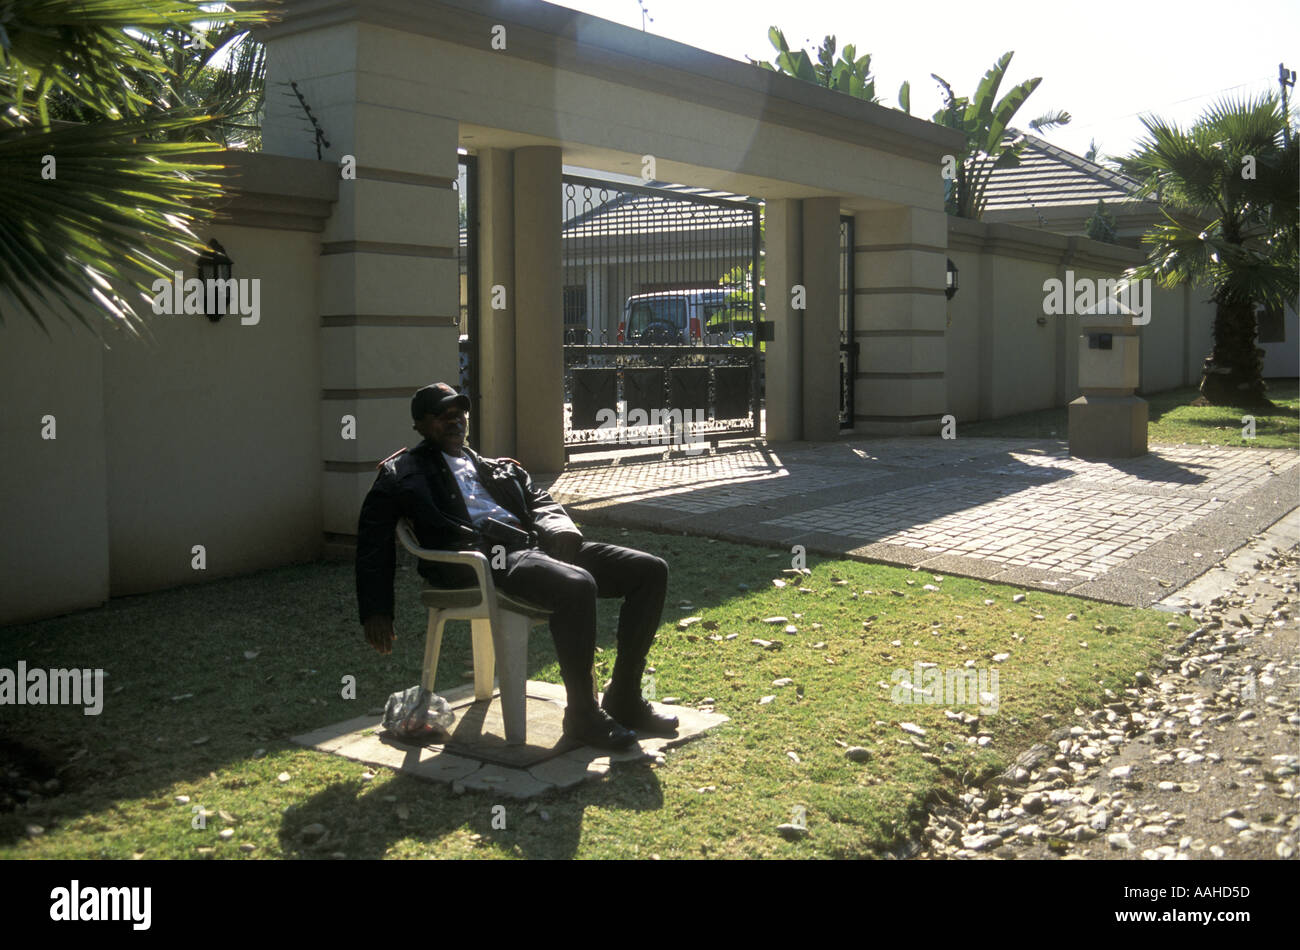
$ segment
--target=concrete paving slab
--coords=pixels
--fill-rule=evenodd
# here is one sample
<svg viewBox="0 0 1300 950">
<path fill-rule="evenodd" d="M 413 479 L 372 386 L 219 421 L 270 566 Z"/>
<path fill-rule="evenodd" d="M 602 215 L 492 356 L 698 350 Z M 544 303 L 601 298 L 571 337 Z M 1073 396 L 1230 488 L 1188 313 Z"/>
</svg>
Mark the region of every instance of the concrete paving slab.
<svg viewBox="0 0 1300 950">
<path fill-rule="evenodd" d="M 1296 509 L 1262 532 L 1259 536 L 1230 554 L 1218 565 L 1186 585 L 1170 594 L 1155 605 L 1157 608 L 1184 613 L 1198 605 L 1206 604 L 1232 586 L 1239 574 L 1253 571 L 1257 562 L 1281 550 L 1287 550 L 1300 543 L 1300 509 Z"/>
<path fill-rule="evenodd" d="M 374 715 L 360 716 L 294 737 L 292 741 L 311 748 L 427 780 L 518 799 L 527 798 L 605 776 L 613 763 L 662 759 L 663 750 L 697 738 L 706 731 L 729 720 L 727 716 L 683 706 L 652 704 L 657 710 L 679 716 L 680 727 L 675 737 L 646 737 L 626 751 L 615 753 L 575 744 L 562 736 L 565 691 L 562 685 L 531 681 L 527 682 L 528 744 L 513 746 L 505 744 L 498 695 L 483 703 L 474 702 L 472 683 L 459 686 L 443 693 L 457 718 L 451 729 L 453 740 L 420 744 L 405 742 L 387 733 Z"/>
<path fill-rule="evenodd" d="M 848 556 L 856 559 L 873 561 L 900 566 L 917 566 L 935 557 L 934 552 L 927 552 L 923 549 L 915 549 L 893 544 L 873 543 L 850 549 L 844 552 Z M 968 570 L 976 570 L 976 565 L 969 565 Z M 975 574 L 967 574 L 967 576 L 980 576 Z"/>
<path fill-rule="evenodd" d="M 398 770 L 418 778 L 445 783 L 458 781 L 467 778 L 483 767 L 483 763 L 445 751 L 422 750 L 414 761 L 407 757 Z"/>
<path fill-rule="evenodd" d="M 597 780 L 608 774 L 611 766 L 609 755 L 591 756 L 569 753 L 533 767 L 527 770 L 532 777 L 560 789 L 571 787 L 584 781 Z"/>
<path fill-rule="evenodd" d="M 790 540 L 791 532 L 784 527 L 747 522 L 737 519 L 734 530 L 730 531 L 730 539 L 745 542 L 780 546 L 787 549 L 795 542 Z"/>
<path fill-rule="evenodd" d="M 451 704 L 456 718 L 447 741 L 438 744 L 447 751 L 479 760 L 513 768 L 526 768 L 558 755 L 565 747 L 562 732 L 562 708 L 542 696 L 527 695 L 525 709 L 527 742 L 515 745 L 507 744 L 498 693 L 488 702 L 476 702 L 470 697 Z"/>
<path fill-rule="evenodd" d="M 1146 586 L 1171 589 L 1180 585 L 1179 578 L 1187 574 L 1189 570 L 1195 572 L 1196 568 L 1186 559 L 1169 559 L 1148 554 L 1144 554 L 1140 559 L 1135 558 L 1125 566 L 1125 570 L 1141 579 Z"/>
<path fill-rule="evenodd" d="M 355 740 L 363 730 L 377 728 L 381 717 L 363 715 L 318 729 L 302 735 L 293 737 L 295 743 L 327 752 L 333 752 Z"/>
<path fill-rule="evenodd" d="M 1087 582 L 1087 578 L 1067 573 L 1057 572 L 1026 566 L 1018 566 L 996 571 L 991 578 L 998 583 L 1018 585 L 1031 588 L 1036 588 L 1059 593 L 1067 593 Z"/>
<path fill-rule="evenodd" d="M 372 724 L 369 729 L 354 735 L 347 744 L 334 750 L 334 754 L 370 765 L 383 767 L 448 782 L 466 777 L 481 767 L 481 763 L 442 753 L 437 749 L 419 747 L 397 741 Z"/>
<path fill-rule="evenodd" d="M 461 780 L 459 784 L 468 790 L 485 791 L 497 795 L 518 799 L 527 799 L 555 789 L 555 783 L 539 780 L 527 770 L 490 764 L 484 764 L 478 769 Z"/>
<path fill-rule="evenodd" d="M 655 704 L 658 710 L 678 717 L 679 721 L 678 735 L 671 737 L 661 737 L 642 741 L 643 748 L 658 751 L 679 746 L 702 735 L 710 729 L 729 721 L 729 717 L 723 714 L 701 710 L 693 707 L 680 705 L 662 706 Z"/>
<path fill-rule="evenodd" d="M 942 575 L 950 574 L 967 577 L 982 577 L 990 568 L 998 566 L 974 562 L 969 558 L 948 554 L 932 554 L 917 563 L 923 570 Z"/>
</svg>

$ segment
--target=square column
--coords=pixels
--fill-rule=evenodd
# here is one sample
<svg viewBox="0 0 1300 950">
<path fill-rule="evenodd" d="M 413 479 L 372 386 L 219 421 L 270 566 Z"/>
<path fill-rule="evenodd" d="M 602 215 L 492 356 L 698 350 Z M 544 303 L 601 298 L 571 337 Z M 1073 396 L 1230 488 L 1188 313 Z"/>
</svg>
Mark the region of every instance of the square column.
<svg viewBox="0 0 1300 950">
<path fill-rule="evenodd" d="M 805 311 L 792 308 L 792 288 L 803 281 L 802 231 L 802 201 L 785 199 L 768 201 L 765 207 L 765 288 L 766 320 L 773 323 L 773 340 L 766 345 L 765 372 L 766 438 L 774 443 L 803 439 L 803 326 Z"/>
<path fill-rule="evenodd" d="M 561 229 L 562 153 L 558 147 L 542 146 L 517 149 L 514 154 L 514 288 L 507 288 L 507 298 L 513 295 L 515 311 L 516 440 L 517 458 L 530 471 L 555 472 L 563 470 L 563 315 Z"/>
<path fill-rule="evenodd" d="M 320 159 L 339 169 L 338 199 L 321 239 L 319 289 L 321 384 L 322 527 L 326 535 L 355 535 L 360 502 L 374 481 L 377 461 L 420 440 L 410 427 L 409 400 L 415 390 L 438 379 L 457 384 L 459 373 L 458 197 L 458 120 L 437 114 L 437 100 L 430 99 L 425 109 L 396 108 L 384 97 L 360 92 L 380 65 L 375 26 L 336 24 L 268 39 L 268 90 L 293 78 L 331 143 Z M 264 135 L 266 151 L 316 159 L 315 145 L 295 96 L 269 95 Z"/>
<path fill-rule="evenodd" d="M 947 409 L 946 348 L 947 299 L 944 295 L 947 252 L 947 217 L 944 212 L 901 207 L 897 210 L 858 213 L 855 218 L 855 336 L 860 344 L 859 365 L 855 380 L 854 430 L 859 433 L 875 435 L 937 434 Z"/>
<path fill-rule="evenodd" d="M 512 294 L 515 268 L 514 239 L 514 153 L 501 149 L 483 149 L 477 154 L 479 243 L 479 375 L 481 391 L 471 419 L 471 444 L 483 454 L 492 457 L 516 457 L 516 297 Z M 507 288 L 504 301 L 494 300 L 494 286 Z"/>
<path fill-rule="evenodd" d="M 806 291 L 806 304 L 802 324 L 802 439 L 810 441 L 829 441 L 837 438 L 839 431 L 839 323 L 838 318 L 840 266 L 839 199 L 835 197 L 804 199 L 802 219 L 803 285 Z"/>
</svg>

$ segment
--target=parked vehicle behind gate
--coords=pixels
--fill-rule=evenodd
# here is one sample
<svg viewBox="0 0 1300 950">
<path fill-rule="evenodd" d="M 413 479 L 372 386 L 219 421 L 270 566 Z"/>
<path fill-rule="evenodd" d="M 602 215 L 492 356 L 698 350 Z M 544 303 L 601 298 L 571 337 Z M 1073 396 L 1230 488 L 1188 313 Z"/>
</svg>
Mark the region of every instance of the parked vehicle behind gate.
<svg viewBox="0 0 1300 950">
<path fill-rule="evenodd" d="M 710 322 L 727 309 L 728 290 L 718 288 L 665 291 L 633 295 L 626 299 L 623 321 L 623 341 L 637 344 L 681 344 L 700 341 L 706 332 L 728 333 L 729 328 L 710 328 Z"/>
</svg>

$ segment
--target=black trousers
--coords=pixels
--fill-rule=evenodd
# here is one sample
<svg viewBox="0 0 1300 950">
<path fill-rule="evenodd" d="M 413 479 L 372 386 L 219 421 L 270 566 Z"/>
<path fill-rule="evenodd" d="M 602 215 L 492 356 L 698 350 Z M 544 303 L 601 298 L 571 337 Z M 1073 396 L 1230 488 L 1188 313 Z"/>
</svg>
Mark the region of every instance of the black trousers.
<svg viewBox="0 0 1300 950">
<path fill-rule="evenodd" d="M 625 547 L 595 542 L 583 542 L 571 564 L 551 557 L 535 547 L 507 553 L 505 568 L 493 571 L 494 582 L 501 591 L 552 610 L 549 622 L 570 707 L 578 711 L 594 708 L 592 670 L 596 641 L 596 598 L 623 598 L 617 633 L 618 651 L 610 689 L 618 695 L 640 694 L 646 658 L 662 615 L 669 565 L 659 557 Z"/>
</svg>

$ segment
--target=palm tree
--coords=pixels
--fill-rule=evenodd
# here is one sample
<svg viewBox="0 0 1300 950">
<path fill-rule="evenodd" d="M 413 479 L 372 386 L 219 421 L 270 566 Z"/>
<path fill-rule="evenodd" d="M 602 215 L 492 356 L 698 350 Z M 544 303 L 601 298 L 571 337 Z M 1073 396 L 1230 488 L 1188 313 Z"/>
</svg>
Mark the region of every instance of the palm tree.
<svg viewBox="0 0 1300 950">
<path fill-rule="evenodd" d="M 1211 404 L 1263 408 L 1270 405 L 1262 377 L 1262 351 L 1255 346 L 1257 307 L 1279 308 L 1294 304 L 1300 292 L 1297 207 L 1300 202 L 1300 148 L 1289 132 L 1289 119 L 1278 97 L 1270 93 L 1255 97 L 1221 99 L 1188 129 L 1152 116 L 1140 119 L 1148 132 L 1133 154 L 1119 161 L 1124 172 L 1144 183 L 1136 197 L 1158 196 L 1167 219 L 1142 238 L 1150 246 L 1147 263 L 1129 271 L 1130 280 L 1153 279 L 1166 288 L 1187 284 L 1208 287 L 1216 307 L 1212 353 L 1204 360 L 1200 392 Z"/>
<path fill-rule="evenodd" d="M 949 213 L 959 217 L 980 219 L 986 203 L 985 191 L 994 169 L 1017 167 L 1025 144 L 1023 136 L 1011 135 L 1010 124 L 1019 109 L 1043 80 L 1039 76 L 1018 84 L 998 101 L 997 93 L 1015 51 L 1004 53 L 984 76 L 971 99 L 956 96 L 950 84 L 937 74 L 931 74 L 943 89 L 946 105 L 932 116 L 934 122 L 962 132 L 967 138 L 966 153 L 956 165 L 948 182 L 945 205 Z M 1028 126 L 1035 131 L 1045 131 L 1072 121 L 1068 112 L 1058 111 L 1046 114 L 1031 121 Z"/>
<path fill-rule="evenodd" d="M 240 0 L 213 14 L 201 0 L 31 0 L 22 4 L 5 4 L 0 22 L 0 320 L 7 306 L 25 313 L 45 329 L 41 313 L 51 311 L 90 326 L 85 314 L 89 302 L 114 326 L 136 333 L 142 326 L 137 310 L 150 297 L 143 291 L 156 277 L 168 278 L 201 246 L 194 229 L 211 219 L 211 206 L 223 191 L 212 175 L 222 167 L 202 154 L 222 150 L 218 142 L 196 141 L 215 120 L 202 109 L 175 94 L 186 78 L 162 56 L 171 36 L 201 37 L 207 29 L 223 30 L 265 22 L 266 13 Z M 51 106 L 71 112 L 76 122 L 58 122 Z"/>
</svg>

